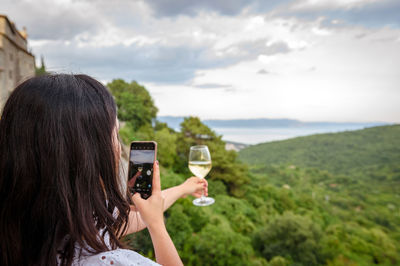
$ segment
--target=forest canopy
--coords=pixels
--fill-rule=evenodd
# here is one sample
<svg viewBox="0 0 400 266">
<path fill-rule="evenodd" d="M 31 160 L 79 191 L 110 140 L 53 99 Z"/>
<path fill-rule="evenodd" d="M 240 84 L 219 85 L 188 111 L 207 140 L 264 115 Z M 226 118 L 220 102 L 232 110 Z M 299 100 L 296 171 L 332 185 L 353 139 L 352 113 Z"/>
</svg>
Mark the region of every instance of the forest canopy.
<svg viewBox="0 0 400 266">
<path fill-rule="evenodd" d="M 251 146 L 241 152 L 227 151 L 222 137 L 195 117 L 186 117 L 177 131 L 156 120 L 157 108 L 147 89 L 134 81 L 129 82 L 119 79 L 106 84 L 115 98 L 118 108 L 118 116 L 123 126 L 120 130 L 121 140 L 127 144 L 133 140 L 146 140 L 153 139 L 158 142 L 158 156 L 161 166 L 161 177 L 163 189 L 179 184 L 191 175 L 187 167 L 187 158 L 190 145 L 205 144 L 209 146 L 214 166 L 208 176 L 210 194 L 217 201 L 209 207 L 197 207 L 192 205 L 191 198 L 184 198 L 177 201 L 165 214 L 167 228 L 185 265 L 370 265 L 374 264 L 395 265 L 400 264 L 400 165 L 400 125 L 371 128 L 359 131 L 317 135 Z M 144 230 L 125 238 L 126 242 L 134 249 L 149 257 L 155 258 L 148 231 Z"/>
</svg>

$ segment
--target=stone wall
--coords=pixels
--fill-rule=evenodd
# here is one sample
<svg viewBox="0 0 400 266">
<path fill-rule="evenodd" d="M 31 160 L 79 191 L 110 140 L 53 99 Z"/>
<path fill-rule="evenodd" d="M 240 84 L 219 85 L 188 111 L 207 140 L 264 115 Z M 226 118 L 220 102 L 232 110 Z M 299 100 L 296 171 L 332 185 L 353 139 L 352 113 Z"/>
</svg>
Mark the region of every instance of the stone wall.
<svg viewBox="0 0 400 266">
<path fill-rule="evenodd" d="M 31 53 L 27 51 L 27 42 L 17 30 L 13 24 L 10 23 L 6 17 L 0 15 L 0 108 L 1 108 L 11 92 L 19 83 L 30 77 L 34 76 L 35 72 L 35 58 Z"/>
</svg>

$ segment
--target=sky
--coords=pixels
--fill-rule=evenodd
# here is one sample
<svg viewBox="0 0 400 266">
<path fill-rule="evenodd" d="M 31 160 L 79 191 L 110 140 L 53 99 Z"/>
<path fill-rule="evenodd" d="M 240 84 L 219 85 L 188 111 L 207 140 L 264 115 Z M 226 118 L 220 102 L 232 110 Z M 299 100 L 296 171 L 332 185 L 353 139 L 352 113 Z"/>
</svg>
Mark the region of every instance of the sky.
<svg viewBox="0 0 400 266">
<path fill-rule="evenodd" d="M 29 46 L 39 62 L 42 54 L 49 71 L 68 73 L 84 73 L 92 76 L 106 84 L 114 79 L 134 80 L 145 86 L 151 94 L 159 111 L 158 115 L 188 116 L 193 115 L 205 119 L 262 118 L 288 118 L 306 121 L 379 122 L 400 123 L 400 0 L 223 0 L 147 0 L 0 0 L 0 14 L 5 14 L 20 28 L 26 26 L 29 37 Z"/>
</svg>

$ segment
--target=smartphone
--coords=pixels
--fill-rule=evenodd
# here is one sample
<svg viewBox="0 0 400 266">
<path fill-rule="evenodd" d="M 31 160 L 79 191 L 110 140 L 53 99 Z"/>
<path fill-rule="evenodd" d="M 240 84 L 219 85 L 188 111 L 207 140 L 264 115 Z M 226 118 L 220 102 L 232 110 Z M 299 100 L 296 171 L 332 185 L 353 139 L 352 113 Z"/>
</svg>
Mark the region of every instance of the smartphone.
<svg viewBox="0 0 400 266">
<path fill-rule="evenodd" d="M 157 147 L 157 143 L 153 141 L 133 141 L 130 146 L 129 166 L 128 173 L 128 186 L 132 194 L 139 193 L 144 200 L 150 197 L 152 193 L 153 175 L 153 165 L 156 159 Z"/>
</svg>

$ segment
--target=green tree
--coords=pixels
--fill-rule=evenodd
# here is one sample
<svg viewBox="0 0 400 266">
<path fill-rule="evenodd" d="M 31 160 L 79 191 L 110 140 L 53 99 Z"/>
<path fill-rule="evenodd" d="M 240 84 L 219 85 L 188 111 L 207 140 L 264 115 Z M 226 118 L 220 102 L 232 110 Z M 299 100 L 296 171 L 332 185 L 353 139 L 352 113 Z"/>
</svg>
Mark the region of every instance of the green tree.
<svg viewBox="0 0 400 266">
<path fill-rule="evenodd" d="M 213 265 L 217 266 L 221 265 L 248 265 L 250 260 L 254 253 L 254 251 L 251 246 L 250 239 L 240 234 L 234 232 L 222 225 L 207 224 L 200 233 L 193 235 L 187 240 L 182 257 L 186 265 Z"/>
<path fill-rule="evenodd" d="M 163 128 L 161 129 L 156 131 L 155 134 L 154 138 L 158 145 L 157 157 L 160 162 L 163 166 L 170 167 L 172 167 L 175 162 L 176 158 L 176 144 L 177 136 L 176 134 L 171 132 L 168 128 Z"/>
<path fill-rule="evenodd" d="M 359 263 L 373 265 L 371 264 L 397 265 L 400 260 L 399 253 L 394 240 L 391 239 L 384 231 L 379 228 L 374 228 L 368 229 L 353 222 L 344 222 L 340 224 L 333 225 L 327 228 L 326 233 L 328 236 L 325 246 L 330 249 L 328 251 L 338 256 L 333 261 L 333 262 L 347 258 Z M 334 247 L 335 252 L 331 252 Z"/>
<path fill-rule="evenodd" d="M 271 261 L 269 263 L 270 266 L 285 266 L 289 265 L 289 263 L 285 258 L 278 256 L 274 257 L 273 257 Z"/>
<path fill-rule="evenodd" d="M 115 98 L 118 109 L 118 116 L 120 120 L 130 124 L 130 125 L 134 131 L 138 131 L 142 127 L 147 127 L 151 126 L 152 121 L 156 116 L 158 110 L 154 104 L 153 100 L 151 96 L 144 86 L 139 85 L 136 81 L 132 81 L 130 84 L 121 79 L 116 79 L 106 85 L 110 90 Z"/>
<path fill-rule="evenodd" d="M 326 261 L 319 246 L 322 235 L 322 230 L 307 217 L 296 215 L 290 212 L 286 212 L 281 216 L 279 216 L 274 219 L 266 226 L 256 233 L 253 239 L 254 248 L 259 251 L 262 256 L 268 260 L 272 259 L 276 256 L 280 256 L 301 264 L 304 265 L 317 265 L 322 264 Z"/>
<path fill-rule="evenodd" d="M 244 184 L 249 182 L 247 167 L 237 160 L 237 153 L 234 151 L 227 151 L 225 148 L 225 143 L 222 139 L 222 137 L 217 135 L 214 131 L 201 122 L 199 118 L 195 117 L 187 117 L 181 124 L 181 131 L 178 135 L 177 148 L 177 154 L 179 158 L 179 163 L 180 169 L 185 169 L 182 171 L 187 171 L 187 158 L 189 151 L 191 145 L 208 145 L 211 154 L 213 167 L 209 175 L 210 180 L 220 180 L 227 186 L 228 190 L 231 195 L 240 196 L 244 196 Z"/>
<path fill-rule="evenodd" d="M 215 212 L 226 218 L 232 229 L 237 232 L 247 235 L 250 233 L 252 233 L 255 228 L 253 223 L 257 218 L 257 214 L 252 206 L 245 200 L 232 197 L 225 195 L 217 195 L 216 200 L 218 204 L 213 204 L 212 208 Z"/>
<path fill-rule="evenodd" d="M 41 56 L 41 66 L 39 67 L 35 67 L 35 75 L 38 76 L 44 75 L 47 74 L 47 73 L 45 65 L 44 58 L 45 57 Z"/>
</svg>

